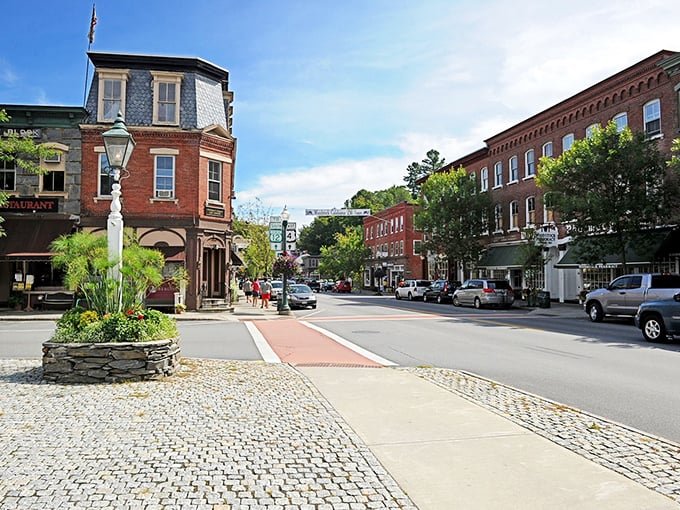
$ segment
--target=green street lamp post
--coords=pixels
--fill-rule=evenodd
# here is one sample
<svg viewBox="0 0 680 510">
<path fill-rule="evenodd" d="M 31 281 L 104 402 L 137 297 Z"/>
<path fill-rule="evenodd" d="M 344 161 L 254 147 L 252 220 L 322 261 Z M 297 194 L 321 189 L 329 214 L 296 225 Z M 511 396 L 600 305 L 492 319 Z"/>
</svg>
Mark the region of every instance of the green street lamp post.
<svg viewBox="0 0 680 510">
<path fill-rule="evenodd" d="M 288 276 L 284 271 L 283 277 L 282 294 L 281 299 L 277 304 L 277 310 L 279 315 L 291 315 L 291 310 L 288 301 Z M 282 252 L 283 256 L 287 256 L 286 245 L 286 235 L 288 223 L 290 215 L 285 205 L 281 214 L 282 226 L 282 236 L 283 248 Z"/>
<path fill-rule="evenodd" d="M 122 278 L 123 222 L 121 200 L 120 171 L 125 169 L 135 145 L 132 135 L 128 132 L 121 112 L 119 112 L 112 128 L 102 134 L 108 164 L 114 179 L 111 192 L 112 198 L 107 224 L 108 259 L 113 264 L 109 272 L 109 277 L 118 282 L 117 295 L 117 311 L 121 311 L 122 305 Z"/>
</svg>

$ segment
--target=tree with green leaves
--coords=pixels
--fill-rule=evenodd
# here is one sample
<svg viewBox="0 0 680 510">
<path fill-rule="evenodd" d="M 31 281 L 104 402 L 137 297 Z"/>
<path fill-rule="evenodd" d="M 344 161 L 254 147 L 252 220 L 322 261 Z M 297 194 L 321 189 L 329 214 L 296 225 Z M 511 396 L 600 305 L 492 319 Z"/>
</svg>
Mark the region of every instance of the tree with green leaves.
<svg viewBox="0 0 680 510">
<path fill-rule="evenodd" d="M 422 186 L 420 202 L 415 217 L 415 226 L 426 234 L 429 240 L 424 243 L 425 248 L 439 254 L 445 254 L 450 264 L 457 262 L 462 266 L 464 277 L 468 277 L 469 271 L 477 262 L 484 247 L 482 243 L 484 232 L 488 231 L 492 205 L 489 193 L 480 193 L 476 182 L 462 166 L 458 170 L 431 174 Z"/>
<path fill-rule="evenodd" d="M 250 244 L 240 252 L 246 267 L 246 274 L 252 278 L 257 278 L 269 273 L 276 255 L 271 249 L 269 237 L 268 224 L 260 224 L 242 220 L 234 219 L 232 225 L 233 233 L 249 240 Z"/>
<path fill-rule="evenodd" d="M 44 158 L 54 156 L 57 152 L 45 145 L 36 144 L 32 138 L 20 138 L 15 134 L 11 134 L 7 136 L 0 138 L 0 161 L 7 163 L 12 163 L 21 169 L 30 173 L 39 174 L 47 173 L 47 169 L 42 168 L 39 163 L 40 158 Z M 0 191 L 0 208 L 7 204 L 9 195 L 5 191 Z M 0 110 L 0 123 L 8 123 L 10 119 L 5 110 Z M 0 225 L 0 237 L 6 234 Z M 0 216 L 0 224 L 5 220 Z"/>
<path fill-rule="evenodd" d="M 420 163 L 416 162 L 412 162 L 407 168 L 407 174 L 404 180 L 407 183 L 406 188 L 410 191 L 412 198 L 416 199 L 418 196 L 420 191 L 417 182 L 420 179 L 426 176 L 434 173 L 445 165 L 445 159 L 440 158 L 440 154 L 437 150 L 431 149 L 426 153 L 426 157 Z"/>
<path fill-rule="evenodd" d="M 571 149 L 556 158 L 541 158 L 536 182 L 544 191 L 546 205 L 554 210 L 575 241 L 588 238 L 588 242 L 580 244 L 581 253 L 589 263 L 601 263 L 608 254 L 620 254 L 623 271 L 627 272 L 627 247 L 648 247 L 652 239 L 647 234 L 656 226 L 665 224 L 677 206 L 679 190 L 677 172 L 667 172 L 667 165 L 654 140 L 647 139 L 644 133 L 634 133 L 627 128 L 619 132 L 614 122 L 609 122 L 606 127 L 594 131 L 591 137 L 575 141 Z"/>
<path fill-rule="evenodd" d="M 331 275 L 336 279 L 350 276 L 355 281 L 359 281 L 363 273 L 363 264 L 371 250 L 364 245 L 363 232 L 362 226 L 347 227 L 344 233 L 337 233 L 335 236 L 335 243 L 331 246 L 325 246 L 321 248 L 321 261 L 319 267 L 320 274 Z"/>
</svg>

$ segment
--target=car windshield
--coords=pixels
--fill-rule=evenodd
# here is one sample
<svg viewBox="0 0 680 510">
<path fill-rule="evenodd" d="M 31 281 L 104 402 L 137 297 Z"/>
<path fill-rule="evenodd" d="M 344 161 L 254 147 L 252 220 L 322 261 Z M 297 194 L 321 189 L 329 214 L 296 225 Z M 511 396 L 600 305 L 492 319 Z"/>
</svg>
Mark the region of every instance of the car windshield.
<svg viewBox="0 0 680 510">
<path fill-rule="evenodd" d="M 312 291 L 309 286 L 305 285 L 297 284 L 295 285 L 291 285 L 290 290 L 290 292 L 295 294 L 300 293 L 312 293 Z"/>
<path fill-rule="evenodd" d="M 273 288 L 282 288 L 283 284 L 282 282 L 278 281 L 272 281 L 271 283 Z"/>
</svg>

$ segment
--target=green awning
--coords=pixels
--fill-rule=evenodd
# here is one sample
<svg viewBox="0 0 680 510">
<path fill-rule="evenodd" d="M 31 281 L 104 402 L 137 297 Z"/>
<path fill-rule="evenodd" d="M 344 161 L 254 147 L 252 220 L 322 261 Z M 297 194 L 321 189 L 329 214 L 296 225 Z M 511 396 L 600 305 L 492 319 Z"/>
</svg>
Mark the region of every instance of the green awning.
<svg viewBox="0 0 680 510">
<path fill-rule="evenodd" d="M 644 244 L 629 243 L 626 249 L 626 263 L 634 265 L 650 264 L 655 260 L 673 253 L 678 253 L 680 249 L 678 242 L 680 238 L 678 230 L 665 229 L 644 234 L 647 240 Z M 588 254 L 597 237 L 592 238 L 585 238 L 571 244 L 564 256 L 555 264 L 555 268 L 576 268 L 595 265 L 614 266 L 622 266 L 622 259 L 621 254 L 607 254 L 598 261 L 589 260 Z"/>
<path fill-rule="evenodd" d="M 521 246 L 518 244 L 505 246 L 489 247 L 485 253 L 482 256 L 478 264 L 479 268 L 496 269 L 521 268 L 522 264 L 522 257 Z"/>
</svg>

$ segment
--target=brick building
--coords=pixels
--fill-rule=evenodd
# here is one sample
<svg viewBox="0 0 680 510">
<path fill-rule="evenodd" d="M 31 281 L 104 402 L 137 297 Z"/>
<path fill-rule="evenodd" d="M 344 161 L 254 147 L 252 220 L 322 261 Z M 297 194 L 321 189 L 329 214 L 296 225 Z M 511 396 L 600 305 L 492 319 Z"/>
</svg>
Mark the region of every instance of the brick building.
<svg viewBox="0 0 680 510">
<path fill-rule="evenodd" d="M 7 235 L 0 237 L 0 303 L 8 303 L 12 289 L 28 304 L 30 300 L 35 301 L 38 295 L 30 294 L 40 288 L 46 291 L 63 286 L 61 275 L 52 268 L 49 246 L 59 235 L 72 233 L 79 223 L 80 206 L 81 140 L 79 125 L 87 115 L 83 107 L 23 105 L 0 105 L 0 110 L 4 109 L 11 118 L 9 122 L 0 124 L 0 137 L 12 132 L 21 137 L 31 137 L 36 144 L 44 144 L 57 151 L 55 156 L 39 162 L 48 172 L 42 175 L 26 172 L 13 162 L 0 162 L 0 190 L 9 194 L 9 203 L 0 210 L 0 215 L 6 220 L 1 224 Z"/>
<path fill-rule="evenodd" d="M 402 202 L 394 206 L 367 217 L 363 219 L 364 237 L 364 244 L 372 251 L 364 266 L 364 287 L 379 288 L 386 282 L 388 287 L 394 287 L 395 283 L 403 279 L 413 279 L 427 277 L 426 260 L 421 255 L 422 250 L 423 234 L 414 229 L 413 220 L 415 206 L 406 202 Z"/>
<path fill-rule="evenodd" d="M 487 239 L 487 250 L 479 262 L 476 276 L 489 276 L 509 279 L 514 289 L 526 285 L 521 269 L 519 245 L 523 243 L 522 228 L 533 227 L 539 231 L 547 246 L 545 270 L 541 284 L 555 298 L 562 300 L 575 300 L 581 290 L 608 282 L 621 267 L 615 257 L 599 267 L 586 266 L 573 252 L 569 254 L 569 237 L 544 204 L 542 192 L 535 183 L 538 162 L 541 156 L 558 156 L 572 145 L 574 141 L 588 136 L 593 127 L 614 120 L 621 129 L 626 126 L 655 140 L 663 153 L 670 154 L 670 148 L 680 129 L 680 53 L 663 50 L 559 103 L 485 140 L 484 148 L 450 163 L 441 172 L 462 165 L 478 180 L 481 191 L 490 193 L 494 204 L 493 227 Z M 639 270 L 680 270 L 679 261 L 680 246 L 674 246 L 666 239 L 654 255 L 636 261 Z"/>
<path fill-rule="evenodd" d="M 229 90 L 229 71 L 198 58 L 88 52 L 95 69 L 86 105 L 89 117 L 82 125 L 82 166 L 81 227 L 94 232 L 105 230 L 110 207 L 112 178 L 109 173 L 101 134 L 110 128 L 119 110 L 137 144 L 125 172 L 121 177 L 122 212 L 126 229 L 133 229 L 141 245 L 158 249 L 166 255 L 166 272 L 169 276 L 179 267 L 185 268 L 189 276 L 185 299 L 189 310 L 229 304 L 230 267 L 232 263 L 231 228 L 236 142 L 231 130 L 232 94 Z"/>
</svg>

